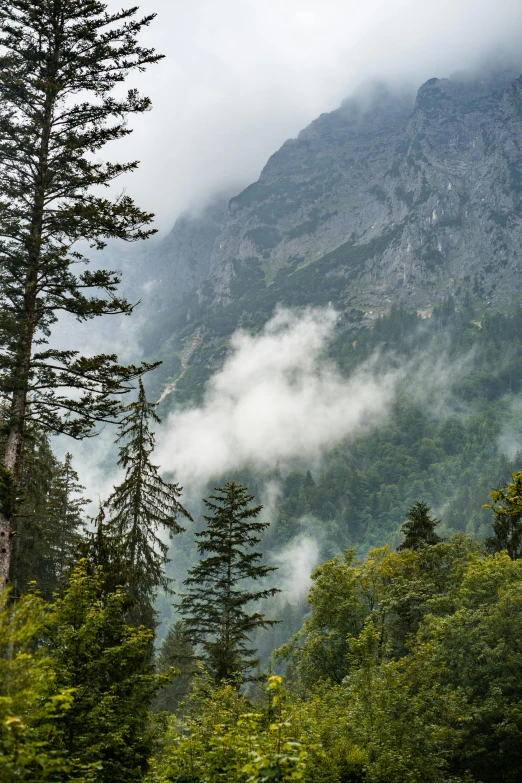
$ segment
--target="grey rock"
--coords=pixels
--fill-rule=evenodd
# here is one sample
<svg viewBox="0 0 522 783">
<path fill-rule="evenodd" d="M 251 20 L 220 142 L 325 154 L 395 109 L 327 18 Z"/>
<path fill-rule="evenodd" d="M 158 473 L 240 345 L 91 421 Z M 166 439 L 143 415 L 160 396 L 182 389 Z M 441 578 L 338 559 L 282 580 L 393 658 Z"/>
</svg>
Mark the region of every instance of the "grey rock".
<svg viewBox="0 0 522 783">
<path fill-rule="evenodd" d="M 190 366 L 194 365 L 194 388 L 201 390 L 205 377 L 222 362 L 228 337 L 239 325 L 255 331 L 269 318 L 276 305 L 333 305 L 349 319 L 362 317 L 367 324 L 397 301 L 426 313 L 449 293 L 458 300 L 470 295 L 492 309 L 505 309 L 521 303 L 522 195 L 522 79 L 515 70 L 500 70 L 472 76 L 461 73 L 449 79 L 430 79 L 414 94 L 398 93 L 380 84 L 343 103 L 337 110 L 320 116 L 294 139 L 286 141 L 267 163 L 258 180 L 225 203 L 223 199 L 194 218 L 181 217 L 161 247 L 151 278 L 159 280 L 160 300 L 167 315 L 150 340 L 165 345 L 164 354 L 176 353 L 182 366 L 182 349 L 198 333 L 198 343 L 185 368 L 187 389 L 191 388 Z"/>
<path fill-rule="evenodd" d="M 182 214 L 177 220 L 168 235 L 150 253 L 147 265 L 147 276 L 150 283 L 154 285 L 154 298 L 165 299 L 172 304 L 172 299 L 179 300 L 187 293 L 197 288 L 210 275 L 210 257 L 223 220 L 230 194 L 218 194 L 198 212 Z"/>
<path fill-rule="evenodd" d="M 337 251 L 339 263 L 328 266 L 327 274 L 339 276 L 339 306 L 350 301 L 377 307 L 397 298 L 412 306 L 426 305 L 447 293 L 468 291 L 498 304 L 506 294 L 517 300 L 522 236 L 520 213 L 522 190 L 522 81 L 512 72 L 503 71 L 480 78 L 431 79 L 419 89 L 416 99 L 394 93 L 382 86 L 375 88 L 372 95 L 347 101 L 336 111 L 321 116 L 270 158 L 258 181 L 231 200 L 209 261 L 215 300 L 225 304 L 233 298 L 231 286 L 238 264 L 257 258 L 269 286 L 280 270 L 291 265 L 298 270 Z"/>
</svg>

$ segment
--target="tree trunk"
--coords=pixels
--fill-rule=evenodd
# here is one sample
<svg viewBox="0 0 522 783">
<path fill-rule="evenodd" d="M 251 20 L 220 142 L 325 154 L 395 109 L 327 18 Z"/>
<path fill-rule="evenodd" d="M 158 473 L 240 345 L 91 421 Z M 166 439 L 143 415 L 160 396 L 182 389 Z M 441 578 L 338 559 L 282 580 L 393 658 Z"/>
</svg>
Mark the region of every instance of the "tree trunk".
<svg viewBox="0 0 522 783">
<path fill-rule="evenodd" d="M 7 586 L 11 559 L 12 540 L 11 531 L 11 522 L 4 513 L 2 509 L 0 509 L 0 587 L 2 590 Z"/>
<path fill-rule="evenodd" d="M 17 375 L 17 387 L 13 395 L 10 415 L 7 441 L 3 461 L 3 466 L 12 480 L 9 486 L 10 497 L 3 496 L 3 502 L 0 506 L 0 592 L 8 585 L 11 563 L 13 538 L 12 511 L 16 503 L 16 493 L 20 474 L 23 436 L 24 432 L 27 407 L 27 400 L 34 328 L 34 315 L 36 299 L 36 286 L 34 286 L 34 293 L 32 305 L 29 309 L 28 317 L 26 323 L 26 337 L 24 349 Z M 10 514 L 6 513 L 8 509 L 12 510 Z"/>
<path fill-rule="evenodd" d="M 8 585 L 11 564 L 13 531 L 12 512 L 7 514 L 7 508 L 12 509 L 16 501 L 15 497 L 20 473 L 23 435 L 25 427 L 33 343 L 36 326 L 36 310 L 38 287 L 38 279 L 41 257 L 42 239 L 48 171 L 49 149 L 54 105 L 56 97 L 51 86 L 45 98 L 42 114 L 42 133 L 39 146 L 39 157 L 37 173 L 34 182 L 34 191 L 31 223 L 26 242 L 27 259 L 23 319 L 21 325 L 22 343 L 14 371 L 14 388 L 8 425 L 7 442 L 2 465 L 10 478 L 10 497 L 8 502 L 0 503 L 0 592 Z"/>
</svg>

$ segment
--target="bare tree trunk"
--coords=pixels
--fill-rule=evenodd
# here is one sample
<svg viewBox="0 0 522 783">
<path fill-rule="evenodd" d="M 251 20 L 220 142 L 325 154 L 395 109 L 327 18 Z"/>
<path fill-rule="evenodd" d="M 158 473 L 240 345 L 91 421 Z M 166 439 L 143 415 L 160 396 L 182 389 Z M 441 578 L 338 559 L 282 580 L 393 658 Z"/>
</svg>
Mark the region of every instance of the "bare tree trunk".
<svg viewBox="0 0 522 783">
<path fill-rule="evenodd" d="M 27 260 L 23 320 L 21 324 L 22 342 L 14 375 L 14 389 L 8 426 L 7 442 L 3 462 L 3 466 L 9 477 L 11 497 L 9 502 L 0 503 L 0 592 L 7 586 L 11 567 L 13 528 L 12 512 L 8 514 L 6 510 L 14 508 L 16 490 L 20 474 L 23 435 L 25 427 L 34 335 L 36 331 L 38 282 L 41 254 L 46 192 L 47 187 L 49 150 L 55 96 L 51 88 L 46 96 L 42 113 L 42 133 L 40 144 L 37 174 L 34 181 L 34 192 L 31 224 L 26 242 Z"/>
<path fill-rule="evenodd" d="M 8 585 L 11 564 L 13 537 L 14 533 L 13 526 L 12 513 L 7 515 L 7 509 L 13 510 L 16 500 L 16 491 L 20 473 L 23 435 L 25 423 L 27 404 L 27 395 L 33 336 L 35 330 L 31 329 L 31 333 L 27 337 L 23 360 L 23 365 L 20 369 L 20 377 L 21 381 L 13 396 L 7 442 L 3 462 L 3 466 L 11 481 L 9 485 L 5 484 L 5 493 L 10 492 L 12 496 L 2 498 L 3 502 L 0 506 L 0 592 Z"/>
<path fill-rule="evenodd" d="M 4 513 L 2 509 L 0 509 L 0 587 L 2 590 L 7 586 L 11 559 L 12 540 L 11 529 L 11 523 Z"/>
</svg>

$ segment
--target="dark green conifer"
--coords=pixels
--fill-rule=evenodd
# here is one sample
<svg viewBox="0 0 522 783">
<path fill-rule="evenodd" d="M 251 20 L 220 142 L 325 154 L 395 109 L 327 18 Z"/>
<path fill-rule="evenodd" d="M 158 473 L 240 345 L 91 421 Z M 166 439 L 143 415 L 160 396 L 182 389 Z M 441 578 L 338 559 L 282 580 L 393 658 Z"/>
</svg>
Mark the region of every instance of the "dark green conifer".
<svg viewBox="0 0 522 783">
<path fill-rule="evenodd" d="M 77 248 L 80 241 L 100 250 L 108 237 L 132 241 L 148 237 L 152 215 L 140 210 L 126 194 L 109 200 L 101 194 L 116 178 L 135 169 L 138 162 L 120 163 L 104 162 L 99 153 L 107 143 L 124 137 L 130 132 L 125 118 L 148 111 L 151 102 L 132 89 L 125 93 L 119 89 L 128 75 L 160 59 L 152 50 L 138 46 L 137 36 L 154 18 L 153 13 L 137 20 L 135 7 L 110 13 L 105 3 L 97 0 L 4 0 L 0 5 L 0 346 L 0 394 L 10 403 L 2 468 L 12 477 L 1 481 L 0 514 L 0 587 L 6 583 L 10 569 L 13 498 L 19 478 L 24 429 L 31 420 L 48 430 L 81 438 L 91 434 L 97 422 L 115 421 L 121 405 L 119 395 L 129 390 L 132 380 L 147 367 L 121 367 L 115 355 L 81 356 L 78 351 L 49 349 L 44 345 L 59 312 L 65 312 L 82 321 L 106 314 L 130 313 L 133 307 L 117 294 L 119 275 L 109 270 L 77 271 L 87 260 Z"/>
<path fill-rule="evenodd" d="M 204 517 L 207 523 L 206 529 L 196 534 L 198 550 L 203 559 L 191 570 L 184 584 L 187 589 L 181 599 L 179 610 L 185 620 L 186 628 L 194 643 L 200 646 L 203 661 L 216 682 L 230 679 L 245 680 L 249 671 L 259 663 L 249 641 L 255 629 L 273 626 L 278 621 L 268 620 L 258 611 L 248 611 L 250 605 L 275 595 L 279 590 L 275 588 L 256 590 L 251 585 L 277 568 L 259 564 L 263 555 L 254 548 L 262 541 L 259 536 L 269 525 L 256 520 L 263 506 L 251 506 L 253 499 L 247 488 L 234 482 L 227 482 L 223 488 L 216 488 L 216 494 L 204 501 L 211 514 Z"/>
<path fill-rule="evenodd" d="M 118 463 L 125 471 L 125 477 L 122 483 L 116 487 L 106 503 L 109 518 L 107 530 L 118 541 L 128 572 L 128 588 L 141 608 L 150 607 L 156 595 L 158 587 L 168 590 L 170 582 L 163 571 L 168 560 L 168 546 L 160 534 L 167 532 L 170 537 L 183 531 L 183 527 L 177 521 L 180 515 L 190 520 L 190 514 L 179 502 L 182 488 L 176 483 L 166 481 L 159 475 L 158 467 L 151 463 L 151 456 L 154 449 L 154 434 L 150 428 L 149 421 L 160 422 L 153 405 L 147 401 L 143 385 L 140 379 L 138 399 L 127 407 L 127 412 L 120 426 L 117 442 L 121 443 Z"/>
<path fill-rule="evenodd" d="M 16 533 L 11 572 L 11 578 L 16 594 L 24 592 L 31 581 L 36 581 L 42 595 L 48 598 L 64 584 L 67 572 L 76 558 L 79 543 L 83 533 L 83 510 L 88 501 L 83 496 L 84 487 L 79 484 L 78 476 L 72 465 L 72 456 L 67 454 L 63 463 L 56 459 L 51 449 L 49 440 L 45 434 L 33 427 L 29 437 L 25 437 L 21 477 L 19 510 L 15 522 Z"/>
<path fill-rule="evenodd" d="M 99 583 L 100 587 L 99 598 L 103 604 L 111 595 L 122 588 L 125 592 L 126 601 L 125 606 L 127 613 L 134 602 L 130 598 L 127 588 L 129 584 L 130 570 L 123 554 L 122 543 L 118 537 L 110 532 L 103 506 L 100 503 L 99 512 L 96 518 L 92 520 L 92 529 L 88 531 L 78 546 L 77 560 L 84 560 L 90 575 L 99 574 Z"/>
<path fill-rule="evenodd" d="M 55 571 L 58 583 L 63 583 L 68 571 L 76 559 L 79 543 L 82 539 L 82 531 L 84 523 L 84 508 L 90 501 L 83 496 L 85 487 L 80 484 L 78 475 L 72 465 L 72 454 L 67 453 L 63 463 L 59 463 L 53 479 L 49 501 L 49 513 L 54 521 L 56 535 L 52 535 L 51 544 L 54 554 Z"/>
<path fill-rule="evenodd" d="M 161 644 L 156 657 L 156 669 L 158 673 L 163 674 L 167 673 L 173 668 L 179 673 L 160 691 L 154 705 L 156 711 L 168 711 L 174 713 L 177 709 L 181 701 L 185 700 L 189 693 L 192 680 L 198 668 L 194 647 L 186 628 L 185 623 L 181 620 L 177 620 L 168 630 L 166 635 Z"/>
<path fill-rule="evenodd" d="M 413 507 L 407 513 L 407 521 L 402 525 L 401 530 L 405 537 L 403 543 L 397 547 L 398 552 L 408 549 L 416 550 L 422 547 L 437 544 L 443 540 L 435 532 L 435 528 L 441 521 L 429 516 L 430 509 L 425 502 L 420 501 L 415 503 Z"/>
<path fill-rule="evenodd" d="M 493 523 L 493 536 L 486 539 L 486 548 L 491 553 L 506 551 L 512 560 L 522 559 L 522 472 L 514 472 L 512 476 L 512 482 L 499 489 L 493 490 L 490 494 L 493 504 L 484 506 L 493 509 L 495 517 Z"/>
<path fill-rule="evenodd" d="M 56 751 L 65 752 L 70 768 L 70 776 L 65 779 L 97 783 L 130 783 L 143 780 L 155 748 L 157 737 L 150 719 L 149 707 L 160 688 L 168 683 L 169 675 L 156 675 L 152 661 L 153 632 L 149 629 L 129 627 L 126 621 L 125 596 L 121 589 L 101 600 L 103 574 L 97 569 L 91 572 L 85 561 L 80 561 L 71 574 L 68 586 L 60 600 L 56 602 L 47 622 L 47 633 L 43 640 L 52 664 L 51 688 L 58 699 L 62 692 L 70 694 L 70 707 L 55 718 L 52 739 Z"/>
</svg>

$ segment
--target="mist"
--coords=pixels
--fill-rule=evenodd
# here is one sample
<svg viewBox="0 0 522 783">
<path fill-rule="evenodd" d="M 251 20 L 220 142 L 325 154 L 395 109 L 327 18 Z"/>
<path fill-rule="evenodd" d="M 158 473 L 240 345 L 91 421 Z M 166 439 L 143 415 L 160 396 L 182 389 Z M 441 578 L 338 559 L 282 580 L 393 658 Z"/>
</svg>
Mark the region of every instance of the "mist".
<svg viewBox="0 0 522 783">
<path fill-rule="evenodd" d="M 297 536 L 279 551 L 271 554 L 270 560 L 278 568 L 277 577 L 277 584 L 281 592 L 281 599 L 286 603 L 293 605 L 302 603 L 307 597 L 311 583 L 311 574 L 321 559 L 320 547 L 316 539 L 305 534 Z"/>
<path fill-rule="evenodd" d="M 224 187 L 237 191 L 257 178 L 268 157 L 289 137 L 293 137 L 320 113 L 333 110 L 363 84 L 378 79 L 398 87 L 409 86 L 414 90 L 428 78 L 449 76 L 453 71 L 476 67 L 485 57 L 520 63 L 519 32 L 522 26 L 522 4 L 517 0 L 438 0 L 369 0 L 365 4 L 354 0 L 267 0 L 262 4 L 249 0 L 194 0 L 190 4 L 165 0 L 143 0 L 141 12 L 159 14 L 143 35 L 143 43 L 166 55 L 164 61 L 132 79 L 132 84 L 153 99 L 153 112 L 131 120 L 134 133 L 108 152 L 120 159 L 141 159 L 140 171 L 118 181 L 143 207 L 156 213 L 159 229 L 168 230 L 180 212 L 196 207 Z M 110 0 L 109 8 L 120 9 L 120 0 Z"/>
<path fill-rule="evenodd" d="M 172 412 L 159 433 L 155 458 L 165 471 L 172 471 L 184 486 L 203 485 L 212 478 L 247 467 L 263 472 L 272 471 L 298 459 L 311 460 L 347 438 L 361 434 L 384 419 L 392 399 L 398 373 L 393 371 L 378 375 L 372 362 L 362 366 L 349 378 L 343 377 L 324 354 L 333 334 L 337 316 L 332 310 L 310 309 L 299 312 L 280 308 L 256 337 L 238 330 L 231 339 L 229 357 L 209 381 L 202 405 Z"/>
</svg>

